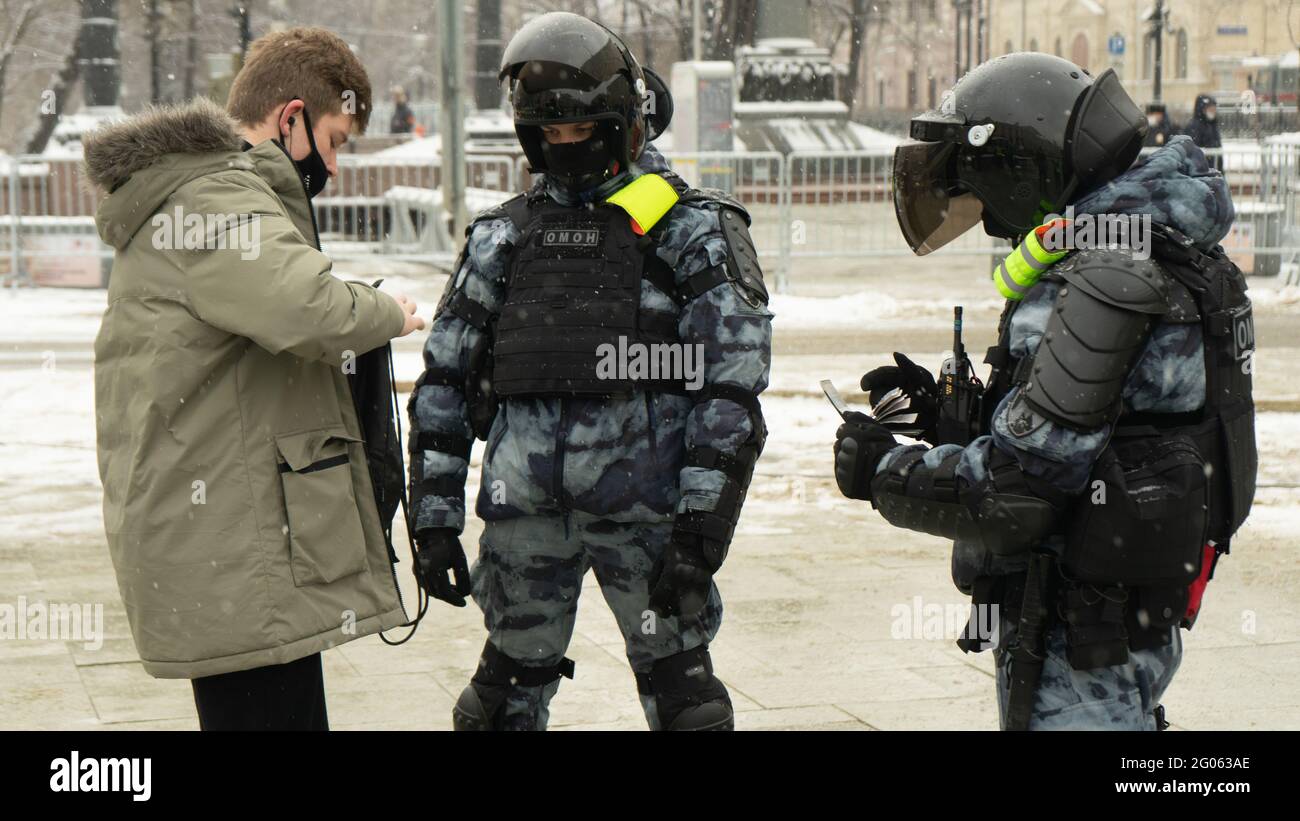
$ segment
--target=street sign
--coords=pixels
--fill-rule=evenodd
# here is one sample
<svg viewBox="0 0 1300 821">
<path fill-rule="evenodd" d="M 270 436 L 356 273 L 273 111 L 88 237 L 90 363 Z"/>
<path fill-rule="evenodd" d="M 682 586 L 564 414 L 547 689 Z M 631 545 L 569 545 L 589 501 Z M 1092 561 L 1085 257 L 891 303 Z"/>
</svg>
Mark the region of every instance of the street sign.
<svg viewBox="0 0 1300 821">
<path fill-rule="evenodd" d="M 1119 56 L 1125 54 L 1125 47 L 1126 43 L 1123 35 L 1117 34 L 1111 36 L 1108 40 L 1108 50 L 1111 55 Z"/>
</svg>

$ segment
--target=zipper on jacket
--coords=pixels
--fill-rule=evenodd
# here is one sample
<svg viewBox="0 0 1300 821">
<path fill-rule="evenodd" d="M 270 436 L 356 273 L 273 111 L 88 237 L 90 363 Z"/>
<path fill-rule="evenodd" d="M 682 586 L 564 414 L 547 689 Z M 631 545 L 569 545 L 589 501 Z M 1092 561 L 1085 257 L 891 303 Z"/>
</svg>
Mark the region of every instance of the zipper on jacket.
<svg viewBox="0 0 1300 821">
<path fill-rule="evenodd" d="M 279 141 L 275 141 L 276 144 L 289 160 L 294 169 L 294 173 L 298 176 L 307 202 L 309 215 L 313 231 L 313 237 L 315 248 L 321 250 L 319 231 L 311 196 L 305 180 L 297 172 L 297 166 L 288 150 Z"/>
<path fill-rule="evenodd" d="M 313 232 L 313 236 L 316 249 L 321 251 L 321 246 L 318 227 L 311 195 L 308 191 L 306 183 L 300 176 L 300 182 L 302 182 L 304 193 L 307 198 L 308 210 Z"/>
</svg>

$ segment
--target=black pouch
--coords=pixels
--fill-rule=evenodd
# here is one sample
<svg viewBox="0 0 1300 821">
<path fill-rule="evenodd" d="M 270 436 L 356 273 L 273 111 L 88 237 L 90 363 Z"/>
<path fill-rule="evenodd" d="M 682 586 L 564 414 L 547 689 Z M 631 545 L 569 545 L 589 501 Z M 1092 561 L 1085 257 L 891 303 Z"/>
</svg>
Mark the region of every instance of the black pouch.
<svg viewBox="0 0 1300 821">
<path fill-rule="evenodd" d="M 1229 504 L 1225 533 L 1217 535 L 1225 541 L 1243 524 L 1251 509 L 1256 489 L 1256 476 L 1258 469 L 1258 456 L 1255 438 L 1254 405 L 1241 405 L 1233 413 L 1222 417 L 1223 450 L 1226 455 L 1226 464 L 1221 481 L 1228 485 L 1226 494 Z"/>
<path fill-rule="evenodd" d="M 1129 657 L 1129 637 L 1125 627 L 1125 615 L 1130 593 L 1122 587 L 1107 588 L 1090 585 L 1071 585 L 1062 590 L 1059 611 L 1067 623 L 1066 644 L 1068 661 L 1073 669 L 1084 670 L 1121 665 L 1127 662 Z"/>
<path fill-rule="evenodd" d="M 1208 486 L 1205 460 L 1191 438 L 1182 434 L 1163 437 L 1115 438 L 1102 454 L 1090 478 L 1088 488 L 1071 511 L 1062 565 L 1070 578 L 1096 584 L 1138 586 L 1187 586 L 1199 575 L 1208 522 Z"/>
<path fill-rule="evenodd" d="M 1187 586 L 1143 587 L 1133 592 L 1132 602 L 1126 613 L 1126 627 L 1129 637 L 1129 645 L 1132 650 L 1146 650 L 1167 646 L 1172 640 L 1171 627 L 1181 622 L 1187 610 L 1189 591 Z"/>
</svg>

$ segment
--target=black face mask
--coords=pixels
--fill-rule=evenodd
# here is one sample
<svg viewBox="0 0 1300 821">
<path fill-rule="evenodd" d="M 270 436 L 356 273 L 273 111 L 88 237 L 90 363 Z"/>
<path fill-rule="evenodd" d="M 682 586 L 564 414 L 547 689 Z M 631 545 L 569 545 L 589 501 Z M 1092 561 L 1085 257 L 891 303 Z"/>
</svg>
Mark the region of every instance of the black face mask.
<svg viewBox="0 0 1300 821">
<path fill-rule="evenodd" d="M 582 142 L 552 144 L 542 139 L 540 147 L 546 162 L 546 172 L 556 183 L 571 191 L 580 192 L 594 187 L 608 179 L 611 162 L 605 139 L 600 134 L 594 134 Z"/>
<path fill-rule="evenodd" d="M 320 193 L 327 185 L 329 178 L 328 170 L 325 162 L 319 152 L 315 141 L 310 117 L 305 107 L 301 111 L 311 151 L 303 160 L 292 160 L 292 153 L 290 157 L 303 181 L 309 199 Z"/>
</svg>

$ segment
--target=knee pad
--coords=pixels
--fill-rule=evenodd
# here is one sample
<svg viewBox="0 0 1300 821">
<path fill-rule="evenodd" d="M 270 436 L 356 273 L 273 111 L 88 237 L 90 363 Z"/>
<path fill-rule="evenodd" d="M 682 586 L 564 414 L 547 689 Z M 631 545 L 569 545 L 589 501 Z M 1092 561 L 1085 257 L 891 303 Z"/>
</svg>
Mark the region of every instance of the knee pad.
<svg viewBox="0 0 1300 821">
<path fill-rule="evenodd" d="M 656 661 L 649 674 L 637 674 L 639 692 L 654 697 L 661 729 L 673 731 L 734 730 L 734 715 L 728 692 L 723 684 L 714 676 L 711 660 L 706 645 Z"/>
<path fill-rule="evenodd" d="M 453 708 L 452 714 L 454 730 L 460 732 L 498 730 L 501 708 L 508 692 L 506 687 L 485 687 L 472 683 L 463 691 Z"/>
<path fill-rule="evenodd" d="M 574 663 L 565 657 L 557 664 L 546 666 L 526 666 L 500 651 L 488 641 L 485 646 L 476 672 L 469 685 L 462 693 L 453 709 L 453 728 L 458 731 L 503 730 L 504 704 L 512 688 L 543 687 L 563 677 L 573 679 Z"/>
</svg>

